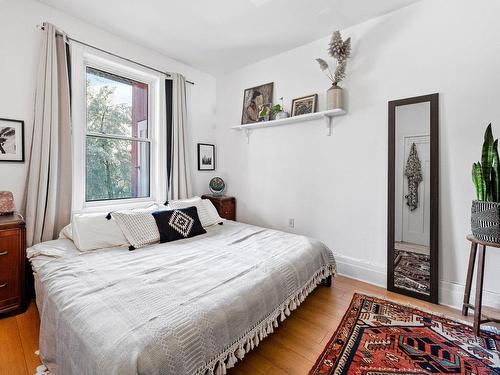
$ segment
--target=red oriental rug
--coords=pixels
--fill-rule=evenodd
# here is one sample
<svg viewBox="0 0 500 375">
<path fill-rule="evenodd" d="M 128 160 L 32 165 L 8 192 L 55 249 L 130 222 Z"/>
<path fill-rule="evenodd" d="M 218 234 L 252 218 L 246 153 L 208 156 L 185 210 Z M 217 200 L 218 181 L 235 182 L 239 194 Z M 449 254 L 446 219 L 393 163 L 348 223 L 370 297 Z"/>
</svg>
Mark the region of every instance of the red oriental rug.
<svg viewBox="0 0 500 375">
<path fill-rule="evenodd" d="M 485 375 L 500 374 L 500 332 L 496 332 L 483 330 L 479 338 L 474 335 L 470 326 L 413 308 L 378 298 L 355 294 L 350 306 L 338 328 L 309 374 L 314 375 L 369 375 L 402 374 L 406 375 L 427 374 L 452 374 Z"/>
</svg>

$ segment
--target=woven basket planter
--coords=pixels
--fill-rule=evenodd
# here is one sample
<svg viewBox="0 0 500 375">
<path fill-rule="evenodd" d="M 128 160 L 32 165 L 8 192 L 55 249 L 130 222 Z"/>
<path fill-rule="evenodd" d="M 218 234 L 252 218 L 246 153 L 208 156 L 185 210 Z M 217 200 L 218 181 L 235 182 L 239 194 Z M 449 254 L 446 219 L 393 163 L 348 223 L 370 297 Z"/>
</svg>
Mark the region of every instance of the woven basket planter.
<svg viewBox="0 0 500 375">
<path fill-rule="evenodd" d="M 471 227 L 474 237 L 483 241 L 495 243 L 500 243 L 500 203 L 481 201 L 475 200 L 472 202 L 471 219 Z"/>
</svg>

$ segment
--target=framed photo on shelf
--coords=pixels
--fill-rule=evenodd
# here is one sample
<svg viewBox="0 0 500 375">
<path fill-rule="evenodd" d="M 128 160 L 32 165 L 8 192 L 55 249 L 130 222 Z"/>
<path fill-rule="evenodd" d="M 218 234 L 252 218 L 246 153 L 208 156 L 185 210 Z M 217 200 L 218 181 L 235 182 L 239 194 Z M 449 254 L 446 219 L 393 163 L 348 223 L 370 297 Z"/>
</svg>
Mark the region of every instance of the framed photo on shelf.
<svg viewBox="0 0 500 375">
<path fill-rule="evenodd" d="M 317 101 L 318 97 L 317 93 L 312 95 L 306 96 L 294 99 L 293 99 L 292 103 L 292 107 L 291 116 L 295 116 L 307 114 L 316 112 L 317 108 Z"/>
<path fill-rule="evenodd" d="M 198 157 L 198 170 L 202 171 L 205 170 L 215 170 L 215 145 L 209 144 L 197 143 Z"/>
<path fill-rule="evenodd" d="M 11 162 L 25 162 L 24 149 L 24 121 L 18 120 L 0 118 L 0 161 Z"/>
<path fill-rule="evenodd" d="M 262 106 L 271 106 L 273 99 L 273 90 L 274 82 L 265 84 L 250 88 L 244 90 L 243 106 L 242 113 L 241 125 L 252 123 L 259 122 L 259 113 Z"/>
</svg>

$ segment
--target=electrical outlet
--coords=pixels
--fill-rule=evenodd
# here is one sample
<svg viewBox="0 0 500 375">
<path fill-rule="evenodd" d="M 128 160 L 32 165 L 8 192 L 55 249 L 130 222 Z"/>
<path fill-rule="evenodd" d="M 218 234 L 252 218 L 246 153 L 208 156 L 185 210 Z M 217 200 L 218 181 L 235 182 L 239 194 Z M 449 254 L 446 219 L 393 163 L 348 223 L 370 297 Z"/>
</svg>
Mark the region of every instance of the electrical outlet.
<svg viewBox="0 0 500 375">
<path fill-rule="evenodd" d="M 290 228 L 294 228 L 294 218 L 289 218 L 288 221 L 288 225 Z"/>
</svg>

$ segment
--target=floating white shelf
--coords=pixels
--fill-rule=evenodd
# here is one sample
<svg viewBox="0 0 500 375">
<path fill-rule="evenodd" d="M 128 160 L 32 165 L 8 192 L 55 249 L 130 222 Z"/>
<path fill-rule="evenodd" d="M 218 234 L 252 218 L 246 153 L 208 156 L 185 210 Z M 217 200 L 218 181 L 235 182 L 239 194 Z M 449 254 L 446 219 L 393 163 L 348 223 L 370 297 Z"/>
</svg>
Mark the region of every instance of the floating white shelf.
<svg viewBox="0 0 500 375">
<path fill-rule="evenodd" d="M 346 111 L 342 109 L 333 109 L 329 110 L 296 116 L 283 119 L 274 120 L 243 125 L 234 126 L 230 129 L 245 131 L 248 141 L 249 135 L 251 130 L 292 124 L 295 123 L 316 120 L 323 118 L 325 119 L 327 128 L 327 135 L 330 136 L 331 134 L 332 118 L 346 114 Z"/>
</svg>

